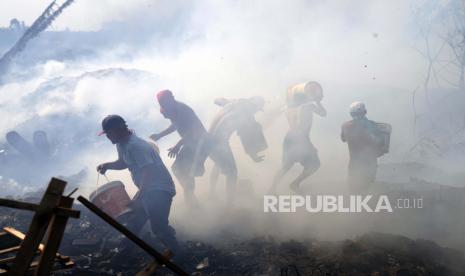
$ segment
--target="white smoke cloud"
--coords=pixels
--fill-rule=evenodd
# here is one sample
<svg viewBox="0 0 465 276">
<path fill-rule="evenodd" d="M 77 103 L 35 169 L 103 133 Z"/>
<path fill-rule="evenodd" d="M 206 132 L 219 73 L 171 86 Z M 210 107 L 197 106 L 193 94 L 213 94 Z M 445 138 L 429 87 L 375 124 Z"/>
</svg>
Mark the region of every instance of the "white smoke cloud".
<svg viewBox="0 0 465 276">
<path fill-rule="evenodd" d="M 104 138 L 96 138 L 101 119 L 107 114 L 116 113 L 123 115 L 138 134 L 144 137 L 169 125 L 160 115 L 154 97 L 154 92 L 167 88 L 173 90 L 177 98 L 192 106 L 207 127 L 218 109 L 212 104 L 215 97 L 246 97 L 263 94 L 267 101 L 266 111 L 283 106 L 285 91 L 290 85 L 314 79 L 322 84 L 325 95 L 323 102 L 329 113 L 326 118 L 315 117 L 311 138 L 319 151 L 322 168 L 303 185 L 311 191 L 339 192 L 344 189 L 348 151 L 339 138 L 341 123 L 348 119 L 348 105 L 355 100 L 365 101 L 369 117 L 377 121 L 389 122 L 394 126 L 391 153 L 380 161 L 400 162 L 415 139 L 411 106 L 411 92 L 423 81 L 425 65 L 423 58 L 413 49 L 414 32 L 409 16 L 412 8 L 418 1 L 222 1 L 145 1 L 79 1 L 71 6 L 55 23 L 55 27 L 82 30 L 105 29 L 117 34 L 121 39 L 97 57 L 64 62 L 50 61 L 40 65 L 27 81 L 8 84 L 0 87 L 0 115 L 10 119 L 1 121 L 1 134 L 23 123 L 40 128 L 49 117 L 71 114 L 60 126 L 54 133 L 63 139 L 75 140 L 75 136 L 89 141 L 85 153 L 76 158 L 74 170 L 86 165 L 92 172 L 81 192 L 88 193 L 95 187 L 94 166 L 115 157 L 114 147 Z M 255 165 L 243 152 L 235 136 L 232 140 L 232 147 L 238 161 L 240 178 L 252 180 L 256 198 L 244 199 L 242 212 L 234 213 L 230 222 L 223 220 L 222 208 L 214 209 L 192 224 L 186 222 L 181 196 L 177 197 L 173 215 L 175 223 L 191 235 L 206 235 L 221 228 L 229 228 L 242 221 L 245 226 L 236 228 L 250 234 L 271 233 L 288 237 L 294 235 L 319 235 L 323 237 L 346 236 L 361 230 L 365 225 L 351 225 L 355 230 L 347 231 L 350 218 L 330 217 L 314 218 L 321 226 L 310 226 L 308 217 L 262 218 L 260 194 L 268 188 L 273 173 L 280 164 L 281 145 L 287 126 L 282 115 L 265 129 L 269 144 L 266 162 Z M 162 158 L 169 166 L 172 161 L 166 158 L 166 149 L 177 141 L 174 135 L 160 142 Z M 207 203 L 209 162 L 207 174 L 199 180 L 198 191 Z M 281 186 L 281 190 L 287 192 L 287 183 L 301 168 L 294 168 Z M 130 182 L 127 172 L 112 173 L 111 178 Z M 144 42 L 140 45 L 124 40 L 128 36 L 137 36 Z M 130 193 L 134 193 L 136 188 L 129 186 Z"/>
</svg>

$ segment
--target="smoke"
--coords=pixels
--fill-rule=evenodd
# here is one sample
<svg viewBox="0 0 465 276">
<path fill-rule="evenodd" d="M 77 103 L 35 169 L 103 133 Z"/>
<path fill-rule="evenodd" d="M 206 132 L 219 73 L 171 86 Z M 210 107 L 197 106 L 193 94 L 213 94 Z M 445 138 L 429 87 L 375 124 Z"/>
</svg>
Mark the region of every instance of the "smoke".
<svg viewBox="0 0 465 276">
<path fill-rule="evenodd" d="M 140 137 L 146 137 L 169 126 L 159 113 L 154 97 L 155 92 L 167 88 L 174 91 L 176 98 L 192 106 L 207 128 L 218 109 L 212 102 L 217 97 L 236 98 L 260 95 L 266 99 L 265 111 L 257 116 L 260 122 L 266 122 L 265 131 L 269 146 L 264 163 L 255 163 L 245 155 L 236 137 L 232 138 L 231 145 L 238 164 L 240 182 L 235 209 L 230 210 L 224 202 L 225 185 L 220 183 L 217 196 L 209 197 L 209 174 L 212 164 L 207 162 L 207 173 L 197 181 L 197 192 L 205 206 L 194 215 L 184 206 L 181 187 L 177 185 L 178 194 L 172 212 L 172 221 L 182 235 L 210 239 L 225 233 L 242 236 L 269 234 L 284 238 L 301 237 L 340 238 L 371 230 L 385 229 L 384 217 L 357 219 L 347 215 L 263 214 L 263 199 L 274 173 L 280 165 L 281 144 L 288 126 L 283 115 L 270 120 L 271 115 L 284 106 L 285 90 L 293 84 L 311 80 L 321 82 L 325 96 L 322 103 L 329 113 L 324 119 L 315 115 L 311 138 L 318 150 L 322 165 L 319 171 L 303 183 L 305 193 L 341 193 L 345 191 L 346 166 L 348 159 L 347 146 L 340 141 L 340 125 L 348 119 L 348 105 L 357 99 L 366 103 L 369 118 L 393 125 L 391 152 L 381 159 L 381 163 L 403 162 L 406 153 L 416 140 L 412 107 L 412 93 L 423 80 L 426 62 L 414 49 L 415 33 L 410 17 L 411 9 L 418 1 L 276 1 L 206 1 L 139 1 L 130 5 L 121 1 L 76 1 L 57 22 L 57 26 L 69 25 L 71 29 L 96 31 L 91 37 L 106 36 L 108 41 L 95 51 L 97 55 L 59 60 L 49 60 L 31 67 L 16 67 L 22 77 L 0 87 L 0 114 L 4 120 L 0 121 L 1 135 L 12 129 L 19 129 L 29 139 L 33 129 L 42 128 L 48 131 L 68 160 L 62 171 L 51 171 L 52 175 L 73 173 L 85 167 L 89 169 L 88 177 L 82 182 L 80 192 L 87 196 L 97 185 L 95 167 L 99 164 L 116 158 L 115 148 L 103 137 L 96 137 L 102 118 L 108 114 L 121 114 Z M 428 236 L 412 222 L 405 229 L 401 224 L 409 221 L 410 215 L 396 222 L 389 231 L 416 236 Z M 175 134 L 160 141 L 161 155 L 168 167 L 173 161 L 167 158 L 166 150 L 178 140 Z M 136 193 L 127 172 L 109 172 L 110 180 L 120 179 L 127 184 L 130 195 Z M 300 171 L 297 165 L 282 182 L 279 192 L 288 193 L 287 185 Z M 89 12 L 87 26 L 80 26 L 82 14 Z M 76 49 L 92 46 L 93 41 L 83 41 Z M 34 45 L 47 45 L 43 40 Z"/>
</svg>

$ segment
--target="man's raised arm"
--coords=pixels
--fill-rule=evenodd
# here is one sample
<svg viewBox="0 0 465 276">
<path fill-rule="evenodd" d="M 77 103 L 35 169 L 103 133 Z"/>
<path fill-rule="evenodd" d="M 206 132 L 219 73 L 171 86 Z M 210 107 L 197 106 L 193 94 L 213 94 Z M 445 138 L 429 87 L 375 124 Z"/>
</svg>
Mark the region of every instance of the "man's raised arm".
<svg viewBox="0 0 465 276">
<path fill-rule="evenodd" d="M 168 135 L 176 131 L 176 126 L 173 124 L 171 124 L 168 128 L 161 132 L 157 134 L 153 134 L 149 137 L 153 140 L 156 141 L 162 138 L 163 137 Z"/>
</svg>

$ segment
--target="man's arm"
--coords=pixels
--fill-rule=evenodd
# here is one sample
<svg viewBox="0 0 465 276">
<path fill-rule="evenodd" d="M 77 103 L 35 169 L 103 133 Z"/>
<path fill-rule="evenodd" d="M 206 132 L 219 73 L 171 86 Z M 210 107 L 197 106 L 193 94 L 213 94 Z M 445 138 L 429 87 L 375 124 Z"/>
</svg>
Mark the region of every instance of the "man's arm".
<svg viewBox="0 0 465 276">
<path fill-rule="evenodd" d="M 214 100 L 214 104 L 218 105 L 219 106 L 224 106 L 232 101 L 225 98 L 218 98 Z"/>
<path fill-rule="evenodd" d="M 180 139 L 176 145 L 168 149 L 168 155 L 171 159 L 172 158 L 176 157 L 179 152 L 181 148 L 184 143 L 184 138 Z"/>
<path fill-rule="evenodd" d="M 97 171 L 102 174 L 105 174 L 107 170 L 122 170 L 127 168 L 127 166 L 123 160 L 119 159 L 118 160 L 111 162 L 103 163 L 97 166 Z"/>
<path fill-rule="evenodd" d="M 176 131 L 176 126 L 173 124 L 171 124 L 168 128 L 161 132 L 157 134 L 153 134 L 149 137 L 153 140 L 156 141 L 162 138 L 163 137 L 168 135 Z"/>
<path fill-rule="evenodd" d="M 321 102 L 315 102 L 314 108 L 315 106 L 314 112 L 322 117 L 325 117 L 327 114 L 326 109 L 322 106 Z"/>
<path fill-rule="evenodd" d="M 342 142 L 346 142 L 346 138 L 344 134 L 344 124 L 341 128 L 341 138 Z"/>
</svg>

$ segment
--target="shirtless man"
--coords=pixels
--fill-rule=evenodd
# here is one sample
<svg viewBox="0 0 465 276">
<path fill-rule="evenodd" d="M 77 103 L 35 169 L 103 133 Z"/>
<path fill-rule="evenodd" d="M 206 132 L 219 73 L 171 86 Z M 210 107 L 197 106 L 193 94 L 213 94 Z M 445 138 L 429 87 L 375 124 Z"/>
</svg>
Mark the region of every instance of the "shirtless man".
<svg viewBox="0 0 465 276">
<path fill-rule="evenodd" d="M 267 146 L 262 130 L 261 126 L 255 119 L 254 114 L 263 109 L 264 101 L 262 97 L 252 97 L 244 99 L 216 99 L 215 104 L 223 107 L 214 119 L 210 127 L 209 132 L 213 141 L 210 157 L 215 163 L 210 179 L 211 187 L 211 195 L 215 196 L 215 190 L 220 171 L 226 176 L 226 183 L 228 191 L 227 195 L 228 201 L 232 200 L 237 179 L 237 169 L 236 162 L 229 143 L 230 138 L 235 131 L 238 134 L 245 150 L 252 160 L 259 162 L 263 161 L 263 156 L 258 156 L 259 152 L 264 150 Z"/>
<path fill-rule="evenodd" d="M 206 147 L 208 136 L 207 132 L 202 123 L 196 114 L 190 107 L 183 103 L 176 100 L 170 90 L 163 90 L 156 95 L 160 106 L 160 111 L 163 116 L 171 121 L 171 125 L 162 132 L 149 136 L 152 140 L 156 141 L 165 136 L 177 131 L 181 138 L 174 146 L 169 149 L 168 157 L 176 159 L 172 166 L 172 170 L 184 190 L 184 194 L 186 201 L 190 204 L 196 204 L 198 203 L 194 193 L 195 183 L 195 177 L 202 176 L 204 172 L 204 163 L 208 155 Z"/>
<path fill-rule="evenodd" d="M 311 142 L 309 136 L 311 130 L 314 113 L 322 117 L 326 116 L 326 111 L 320 101 L 314 101 L 307 95 L 303 93 L 294 96 L 293 105 L 287 107 L 286 114 L 289 125 L 289 129 L 285 137 L 283 144 L 283 162 L 282 166 L 276 174 L 270 190 L 270 192 L 274 192 L 277 186 L 286 173 L 292 168 L 294 164 L 299 163 L 303 166 L 303 170 L 299 176 L 290 184 L 290 188 L 297 192 L 301 182 L 318 170 L 320 166 L 320 162 L 317 151 Z M 316 88 L 321 89 L 321 87 L 318 83 L 314 82 Z"/>
</svg>

